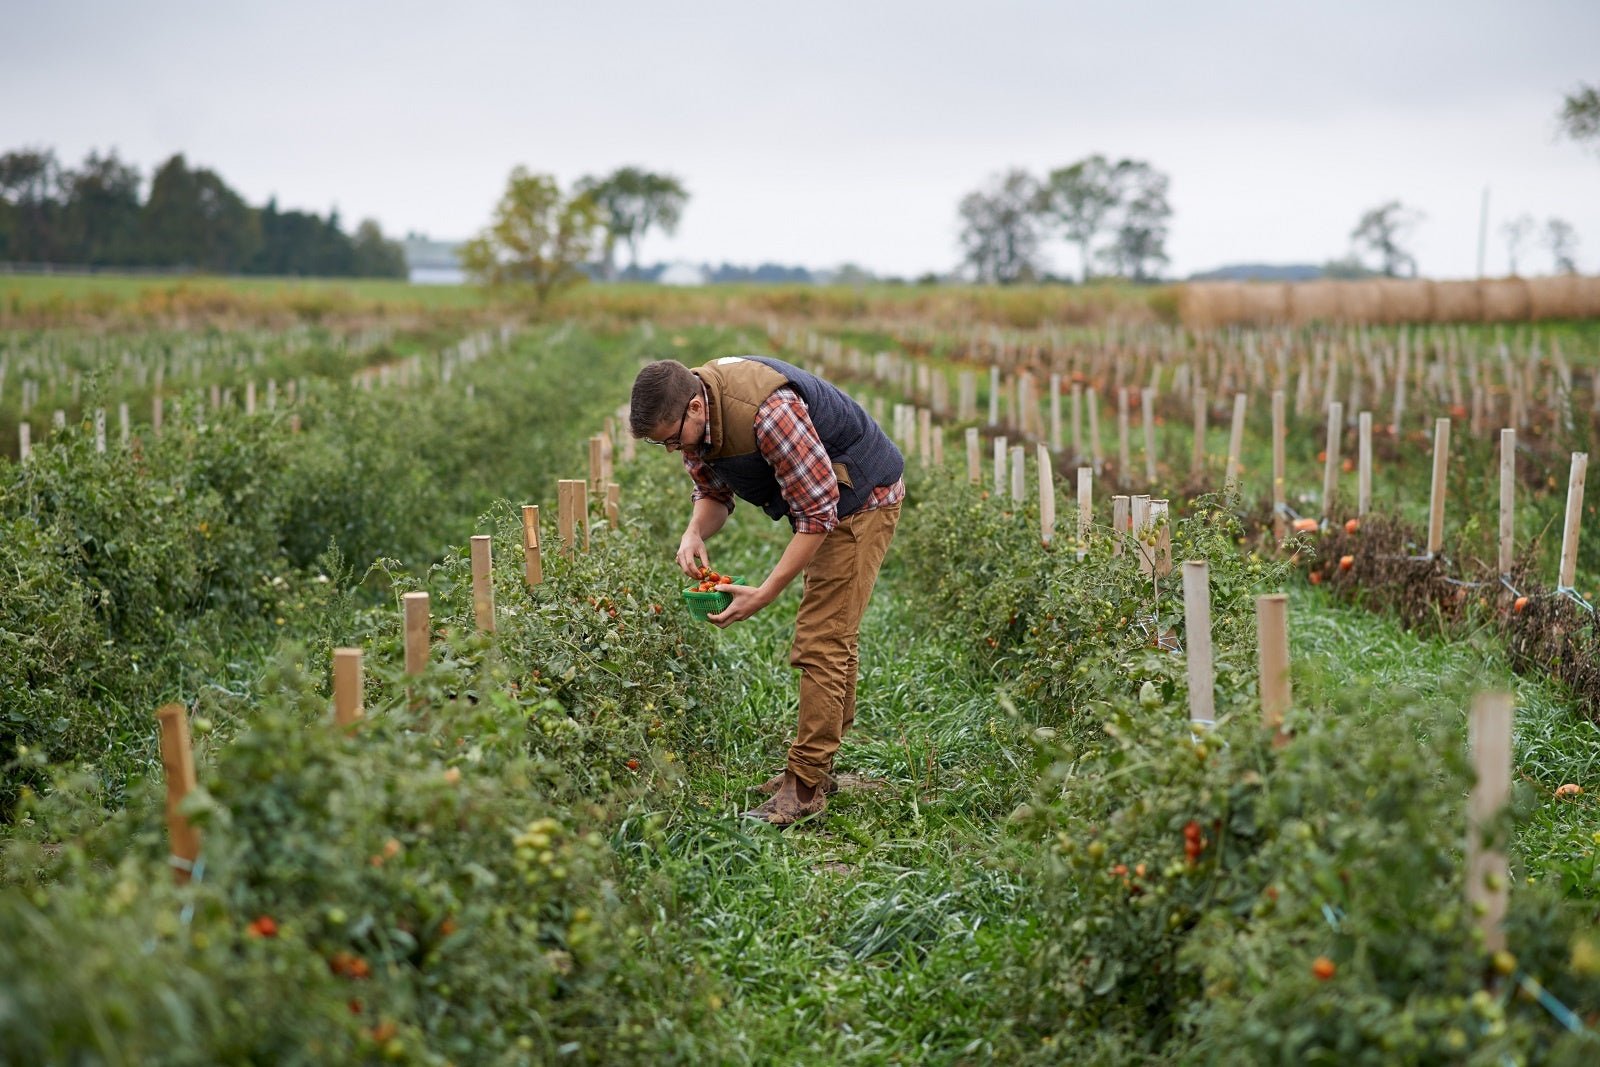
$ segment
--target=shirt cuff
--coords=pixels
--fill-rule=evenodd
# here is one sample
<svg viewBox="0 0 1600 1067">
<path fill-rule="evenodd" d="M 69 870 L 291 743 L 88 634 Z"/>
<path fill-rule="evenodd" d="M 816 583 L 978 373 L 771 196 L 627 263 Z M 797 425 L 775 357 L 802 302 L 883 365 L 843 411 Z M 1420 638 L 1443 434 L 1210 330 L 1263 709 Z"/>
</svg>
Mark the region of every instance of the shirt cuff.
<svg viewBox="0 0 1600 1067">
<path fill-rule="evenodd" d="M 821 516 L 795 516 L 794 532 L 808 534 L 826 534 L 839 525 L 839 521 L 836 508 L 829 510 Z"/>
<path fill-rule="evenodd" d="M 732 491 L 725 491 L 711 490 L 696 486 L 692 495 L 692 500 L 696 502 L 702 499 L 711 499 L 724 505 L 730 514 L 734 511 L 734 500 Z"/>
</svg>

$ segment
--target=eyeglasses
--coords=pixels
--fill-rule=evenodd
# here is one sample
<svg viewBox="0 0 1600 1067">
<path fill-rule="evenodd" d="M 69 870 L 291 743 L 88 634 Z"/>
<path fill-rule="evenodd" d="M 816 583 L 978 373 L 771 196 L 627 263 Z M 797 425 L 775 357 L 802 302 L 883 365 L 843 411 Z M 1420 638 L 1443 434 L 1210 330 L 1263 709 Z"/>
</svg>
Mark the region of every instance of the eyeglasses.
<svg viewBox="0 0 1600 1067">
<path fill-rule="evenodd" d="M 643 439 L 648 443 L 665 447 L 670 451 L 675 448 L 681 447 L 681 440 L 688 413 L 695 397 L 691 397 L 685 408 L 676 433 L 669 437 L 659 441 L 647 437 Z"/>
</svg>

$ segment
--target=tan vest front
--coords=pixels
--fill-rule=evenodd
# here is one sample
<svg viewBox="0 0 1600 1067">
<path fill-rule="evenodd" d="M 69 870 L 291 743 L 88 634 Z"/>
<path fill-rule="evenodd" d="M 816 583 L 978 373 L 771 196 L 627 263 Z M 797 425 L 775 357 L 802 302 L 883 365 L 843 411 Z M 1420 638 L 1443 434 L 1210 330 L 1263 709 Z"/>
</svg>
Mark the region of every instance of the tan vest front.
<svg viewBox="0 0 1600 1067">
<path fill-rule="evenodd" d="M 757 450 L 754 425 L 760 407 L 774 391 L 789 382 L 785 376 L 772 368 L 749 359 L 726 357 L 693 370 L 707 389 L 710 444 L 705 458 L 715 461 L 749 454 Z"/>
</svg>

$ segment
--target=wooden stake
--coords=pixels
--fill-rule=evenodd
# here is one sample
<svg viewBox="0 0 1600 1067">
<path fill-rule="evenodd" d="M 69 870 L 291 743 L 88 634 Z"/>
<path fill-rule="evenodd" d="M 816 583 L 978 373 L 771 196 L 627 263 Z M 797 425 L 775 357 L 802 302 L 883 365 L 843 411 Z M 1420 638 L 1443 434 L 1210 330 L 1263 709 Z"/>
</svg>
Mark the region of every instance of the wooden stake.
<svg viewBox="0 0 1600 1067">
<path fill-rule="evenodd" d="M 1363 411 L 1358 414 L 1358 515 L 1364 516 L 1369 512 L 1371 505 L 1372 473 L 1372 412 Z"/>
<path fill-rule="evenodd" d="M 932 455 L 932 413 L 930 409 L 920 408 L 916 411 L 918 423 L 918 456 L 921 466 L 926 467 L 931 461 Z"/>
<path fill-rule="evenodd" d="M 525 556 L 525 580 L 530 589 L 542 583 L 542 564 L 540 538 L 539 505 L 524 505 L 522 509 L 523 527 L 523 544 Z"/>
<path fill-rule="evenodd" d="M 1013 503 L 1020 505 L 1025 501 L 1025 449 L 1019 445 L 1010 449 L 1011 497 Z"/>
<path fill-rule="evenodd" d="M 1150 496 L 1146 494 L 1135 494 L 1130 497 L 1130 528 L 1141 574 L 1147 577 L 1152 575 L 1154 570 L 1154 546 L 1148 543 L 1150 528 Z"/>
<path fill-rule="evenodd" d="M 1076 382 L 1072 385 L 1071 398 L 1071 413 L 1070 424 L 1072 443 L 1072 457 L 1074 462 L 1081 462 L 1084 454 L 1082 431 L 1082 384 Z"/>
<path fill-rule="evenodd" d="M 1055 496 L 1050 451 L 1042 441 L 1036 447 L 1039 488 L 1041 541 L 1047 548 L 1053 540 L 1055 524 Z"/>
<path fill-rule="evenodd" d="M 1197 387 L 1194 392 L 1193 407 L 1193 443 L 1191 473 L 1197 476 L 1203 472 L 1205 467 L 1205 438 L 1208 413 L 1207 408 L 1206 390 L 1202 387 Z"/>
<path fill-rule="evenodd" d="M 1332 518 L 1332 503 L 1337 490 L 1337 478 L 1339 470 L 1343 422 L 1343 407 L 1341 402 L 1333 401 L 1327 405 L 1327 423 L 1325 447 L 1325 462 L 1322 504 L 1322 511 L 1325 518 Z"/>
<path fill-rule="evenodd" d="M 586 483 L 579 479 L 558 479 L 558 533 L 562 553 L 570 557 L 577 549 L 577 528 L 580 521 L 586 526 L 585 516 L 580 510 L 579 497 L 580 489 L 586 487 Z"/>
<path fill-rule="evenodd" d="M 1172 572 L 1171 527 L 1168 499 L 1151 499 L 1148 503 L 1148 525 L 1155 531 L 1154 562 L 1153 570 L 1156 577 L 1165 577 Z"/>
<path fill-rule="evenodd" d="M 1208 563 L 1203 560 L 1188 560 L 1183 565 L 1183 587 L 1185 607 L 1185 636 L 1191 723 L 1209 726 L 1215 723 L 1211 622 L 1210 616 Z"/>
<path fill-rule="evenodd" d="M 1007 444 L 1005 436 L 996 436 L 993 441 L 994 455 L 994 480 L 993 495 L 997 500 L 1002 497 L 1006 489 L 1007 480 L 1006 473 Z"/>
<path fill-rule="evenodd" d="M 1504 576 L 1509 574 L 1513 566 L 1515 525 L 1514 520 L 1515 480 L 1515 456 L 1517 432 L 1515 428 L 1503 428 L 1500 433 L 1500 501 L 1498 561 L 1500 574 Z"/>
<path fill-rule="evenodd" d="M 1574 451 L 1571 456 L 1568 493 L 1563 535 L 1558 588 L 1570 591 L 1574 586 L 1588 454 Z"/>
<path fill-rule="evenodd" d="M 1430 500 L 1430 510 L 1427 553 L 1430 557 L 1437 555 L 1442 547 L 1445 505 L 1447 469 L 1451 423 L 1449 418 L 1438 418 L 1435 422 L 1433 449 L 1432 489 Z"/>
<path fill-rule="evenodd" d="M 1243 441 L 1247 400 L 1247 396 L 1244 392 L 1235 393 L 1234 400 L 1228 457 L 1225 475 L 1225 488 L 1230 491 L 1237 491 L 1240 485 Z"/>
<path fill-rule="evenodd" d="M 1117 480 L 1124 485 L 1131 484 L 1131 455 L 1129 405 L 1128 389 L 1122 386 L 1118 391 L 1118 455 Z"/>
<path fill-rule="evenodd" d="M 364 716 L 362 650 L 358 648 L 335 648 L 333 652 L 333 689 L 335 722 L 342 727 L 348 727 Z"/>
<path fill-rule="evenodd" d="M 170 860 L 177 884 L 188 884 L 200 848 L 200 833 L 180 810 L 183 799 L 197 786 L 186 707 L 179 703 L 168 703 L 156 712 L 160 730 L 160 748 L 166 783 L 166 820 L 168 829 Z"/>
<path fill-rule="evenodd" d="M 492 577 L 492 560 L 491 537 L 487 535 L 473 535 L 470 540 L 473 603 L 476 627 L 482 632 L 494 632 L 496 628 L 496 616 Z"/>
<path fill-rule="evenodd" d="M 18 431 L 19 437 L 19 462 L 26 462 L 29 458 L 31 451 L 31 424 L 25 421 L 19 423 Z"/>
<path fill-rule="evenodd" d="M 587 483 L 581 480 L 577 480 L 573 489 L 574 501 L 574 513 L 580 528 L 583 549 L 586 553 L 591 547 L 591 534 L 589 518 L 589 496 Z"/>
<path fill-rule="evenodd" d="M 1121 556 L 1130 533 L 1130 499 L 1128 495 L 1112 495 L 1113 512 L 1112 525 L 1113 529 L 1112 556 Z"/>
<path fill-rule="evenodd" d="M 1147 488 L 1153 487 L 1157 477 L 1156 446 L 1154 419 L 1154 402 L 1155 398 L 1154 387 L 1149 387 L 1141 391 L 1141 417 L 1144 437 L 1145 471 Z"/>
<path fill-rule="evenodd" d="M 605 439 L 603 435 L 592 435 L 589 439 L 589 475 L 588 486 L 597 499 L 602 493 L 604 485 L 604 443 Z"/>
<path fill-rule="evenodd" d="M 1090 464 L 1094 472 L 1098 474 L 1101 468 L 1101 441 L 1098 417 L 1098 402 L 1097 391 L 1091 387 L 1087 392 L 1086 397 L 1089 432 Z"/>
<path fill-rule="evenodd" d="M 965 432 L 968 480 L 972 484 L 979 484 L 981 480 L 980 432 L 977 427 L 968 427 Z"/>
<path fill-rule="evenodd" d="M 1390 432 L 1398 438 L 1402 432 L 1405 403 L 1405 394 L 1408 377 L 1409 347 L 1405 335 L 1402 335 L 1400 345 L 1398 367 L 1395 380 L 1393 412 Z"/>
<path fill-rule="evenodd" d="M 609 528 L 613 530 L 620 529 L 620 484 L 615 482 L 608 482 L 605 488 L 605 510 Z"/>
<path fill-rule="evenodd" d="M 1050 399 L 1049 406 L 1050 428 L 1050 446 L 1052 450 L 1059 452 L 1063 446 L 1060 396 L 1061 390 L 1061 377 L 1060 373 L 1050 374 L 1049 381 Z"/>
<path fill-rule="evenodd" d="M 1285 417 L 1286 395 L 1280 388 L 1272 393 L 1272 493 L 1274 536 L 1279 541 L 1283 540 L 1287 532 L 1286 496 Z"/>
<path fill-rule="evenodd" d="M 1284 715 L 1291 703 L 1291 684 L 1288 666 L 1289 652 L 1287 613 L 1288 596 L 1282 592 L 1257 597 L 1259 681 L 1263 728 L 1281 735 Z"/>
<path fill-rule="evenodd" d="M 1089 540 L 1093 517 L 1092 508 L 1092 496 L 1093 470 L 1090 466 L 1077 467 L 1078 523 L 1078 536 L 1080 544 L 1080 552 L 1086 549 Z"/>
<path fill-rule="evenodd" d="M 1513 694 L 1504 692 L 1479 693 L 1473 700 L 1469 727 L 1469 742 L 1476 778 L 1469 800 L 1465 879 L 1467 900 L 1476 917 L 1486 953 L 1504 950 L 1506 943 L 1502 924 L 1507 908 L 1509 870 L 1505 851 L 1505 835 L 1499 821 L 1509 803 L 1512 753 L 1511 737 L 1514 703 Z"/>
<path fill-rule="evenodd" d="M 404 615 L 404 674 L 411 676 L 418 676 L 424 673 L 429 657 L 431 620 L 429 594 L 425 592 L 408 592 L 402 596 Z"/>
</svg>

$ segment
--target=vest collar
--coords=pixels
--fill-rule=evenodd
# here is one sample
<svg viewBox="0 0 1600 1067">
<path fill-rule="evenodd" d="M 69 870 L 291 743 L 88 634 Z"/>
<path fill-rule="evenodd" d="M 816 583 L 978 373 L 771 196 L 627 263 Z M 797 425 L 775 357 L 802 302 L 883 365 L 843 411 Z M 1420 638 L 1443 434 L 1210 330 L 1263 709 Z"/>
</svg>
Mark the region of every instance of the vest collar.
<svg viewBox="0 0 1600 1067">
<path fill-rule="evenodd" d="M 702 434 L 700 459 L 705 460 L 717 458 L 720 454 L 724 438 L 721 400 L 717 381 L 703 374 L 699 367 L 691 370 L 700 380 L 701 394 L 706 413 L 704 434 Z"/>
</svg>

